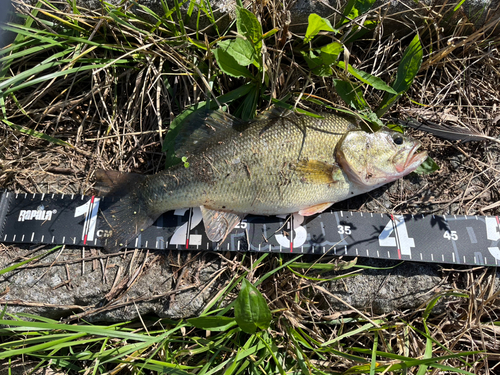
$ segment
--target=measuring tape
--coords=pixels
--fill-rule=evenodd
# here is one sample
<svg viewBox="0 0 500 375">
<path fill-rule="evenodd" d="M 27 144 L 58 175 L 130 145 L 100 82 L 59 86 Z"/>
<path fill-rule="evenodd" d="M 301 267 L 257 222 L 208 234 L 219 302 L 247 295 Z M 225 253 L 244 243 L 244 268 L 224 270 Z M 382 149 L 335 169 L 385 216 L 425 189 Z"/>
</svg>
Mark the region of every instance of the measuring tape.
<svg viewBox="0 0 500 375">
<path fill-rule="evenodd" d="M 428 215 L 399 215 L 338 211 L 327 211 L 307 218 L 297 214 L 274 217 L 248 216 L 233 229 L 222 243 L 212 243 L 206 236 L 199 208 L 170 211 L 164 214 L 152 225 L 127 244 L 128 248 L 152 249 L 159 250 L 172 249 L 271 252 L 346 256 L 415 261 L 431 263 L 496 266 L 500 265 L 500 222 L 498 216 Z M 112 231 L 100 214 L 113 202 L 113 198 L 76 195 L 40 194 L 18 194 L 3 190 L 0 197 L 0 242 L 17 243 L 67 245 L 101 247 L 108 243 Z"/>
</svg>

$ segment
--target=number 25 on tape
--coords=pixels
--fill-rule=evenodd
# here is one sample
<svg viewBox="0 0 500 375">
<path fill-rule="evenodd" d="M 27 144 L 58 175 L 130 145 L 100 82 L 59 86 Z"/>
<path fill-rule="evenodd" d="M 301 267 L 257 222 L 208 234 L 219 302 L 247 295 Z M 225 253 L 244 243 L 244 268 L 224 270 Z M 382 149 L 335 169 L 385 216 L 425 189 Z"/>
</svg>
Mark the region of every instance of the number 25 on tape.
<svg viewBox="0 0 500 375">
<path fill-rule="evenodd" d="M 411 248 L 415 246 L 415 242 L 413 238 L 409 237 L 406 224 L 402 215 L 393 215 L 394 221 L 390 220 L 385 227 L 378 237 L 379 241 L 379 245 L 383 247 L 395 247 L 399 249 L 402 255 L 407 255 L 411 257 Z M 394 233 L 393 237 L 390 236 Z"/>
</svg>

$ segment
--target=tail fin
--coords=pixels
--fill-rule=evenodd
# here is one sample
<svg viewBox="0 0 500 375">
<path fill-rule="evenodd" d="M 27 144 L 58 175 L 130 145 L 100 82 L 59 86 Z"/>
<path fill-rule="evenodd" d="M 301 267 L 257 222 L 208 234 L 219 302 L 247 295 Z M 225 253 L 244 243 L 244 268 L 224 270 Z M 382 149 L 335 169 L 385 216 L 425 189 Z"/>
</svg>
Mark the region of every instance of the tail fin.
<svg viewBox="0 0 500 375">
<path fill-rule="evenodd" d="M 111 235 L 104 246 L 104 250 L 110 253 L 118 251 L 127 245 L 128 241 L 135 237 L 142 230 L 150 226 L 156 218 L 151 217 L 141 193 L 141 188 L 142 182 L 146 176 L 141 175 L 99 170 L 96 174 L 97 180 L 97 190 L 113 200 L 102 212 L 102 217 L 106 223 L 110 226 L 111 231 Z"/>
</svg>

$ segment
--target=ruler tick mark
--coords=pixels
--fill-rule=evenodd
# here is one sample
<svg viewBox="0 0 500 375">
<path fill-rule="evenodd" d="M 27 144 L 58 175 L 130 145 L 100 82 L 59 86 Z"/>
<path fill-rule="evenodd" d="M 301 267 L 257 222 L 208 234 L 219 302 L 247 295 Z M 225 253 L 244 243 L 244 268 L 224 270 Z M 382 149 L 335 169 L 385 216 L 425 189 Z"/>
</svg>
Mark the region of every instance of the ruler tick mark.
<svg viewBox="0 0 500 375">
<path fill-rule="evenodd" d="M 43 242 L 44 238 L 44 235 L 42 235 L 40 242 Z"/>
<path fill-rule="evenodd" d="M 456 263 L 455 254 L 456 253 L 452 252 L 452 257 L 453 263 Z"/>
<path fill-rule="evenodd" d="M 22 235 L 21 241 L 25 241 L 24 240 L 25 235 Z"/>
<path fill-rule="evenodd" d="M 31 241 L 32 242 L 33 242 L 35 234 L 35 232 L 32 232 Z"/>
</svg>

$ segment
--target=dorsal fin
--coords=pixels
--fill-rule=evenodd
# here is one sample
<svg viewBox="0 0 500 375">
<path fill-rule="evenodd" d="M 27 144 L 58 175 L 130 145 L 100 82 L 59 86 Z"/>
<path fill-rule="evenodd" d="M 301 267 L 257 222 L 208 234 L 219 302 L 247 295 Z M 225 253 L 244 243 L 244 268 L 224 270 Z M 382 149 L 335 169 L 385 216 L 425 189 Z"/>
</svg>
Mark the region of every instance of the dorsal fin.
<svg viewBox="0 0 500 375">
<path fill-rule="evenodd" d="M 285 118 L 296 114 L 291 110 L 279 107 L 272 107 L 265 111 L 264 111 L 255 118 L 254 121 L 267 120 L 275 119 L 280 118 Z"/>
<path fill-rule="evenodd" d="M 175 140 L 175 152 L 178 157 L 197 153 L 205 148 L 208 140 L 216 141 L 227 137 L 229 132 L 238 132 L 242 130 L 247 123 L 229 114 L 219 110 L 213 111 L 203 109 L 194 113 L 188 117 L 187 121 L 179 132 Z"/>
</svg>

